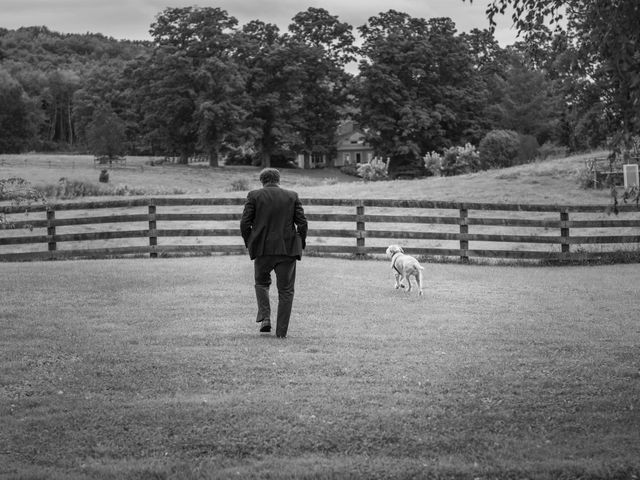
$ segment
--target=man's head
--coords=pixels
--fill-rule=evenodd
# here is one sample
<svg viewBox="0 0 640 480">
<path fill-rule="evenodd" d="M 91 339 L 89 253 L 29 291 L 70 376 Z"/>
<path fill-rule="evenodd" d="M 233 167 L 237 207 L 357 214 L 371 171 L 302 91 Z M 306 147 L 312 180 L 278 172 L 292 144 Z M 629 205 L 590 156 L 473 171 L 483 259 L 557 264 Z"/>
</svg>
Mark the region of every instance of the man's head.
<svg viewBox="0 0 640 480">
<path fill-rule="evenodd" d="M 263 185 L 272 184 L 279 184 L 280 180 L 280 173 L 277 169 L 273 168 L 264 168 L 260 173 L 259 177 L 260 181 Z"/>
</svg>

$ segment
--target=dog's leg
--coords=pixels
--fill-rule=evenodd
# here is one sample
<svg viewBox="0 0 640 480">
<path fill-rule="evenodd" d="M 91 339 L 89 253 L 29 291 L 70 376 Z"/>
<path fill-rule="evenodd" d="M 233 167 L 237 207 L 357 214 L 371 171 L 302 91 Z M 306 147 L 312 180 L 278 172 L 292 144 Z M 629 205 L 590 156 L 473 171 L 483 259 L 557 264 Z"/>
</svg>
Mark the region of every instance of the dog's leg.
<svg viewBox="0 0 640 480">
<path fill-rule="evenodd" d="M 400 281 L 401 276 L 397 273 L 395 273 L 395 289 L 399 289 L 402 285 Z"/>
<path fill-rule="evenodd" d="M 411 292 L 412 287 L 411 282 L 411 275 L 407 275 L 404 277 L 408 286 L 407 289 L 407 293 Z"/>
<path fill-rule="evenodd" d="M 419 291 L 419 295 L 422 296 L 423 294 L 423 287 L 422 283 L 423 283 L 422 269 L 419 269 L 417 274 L 416 278 L 418 285 Z"/>
</svg>

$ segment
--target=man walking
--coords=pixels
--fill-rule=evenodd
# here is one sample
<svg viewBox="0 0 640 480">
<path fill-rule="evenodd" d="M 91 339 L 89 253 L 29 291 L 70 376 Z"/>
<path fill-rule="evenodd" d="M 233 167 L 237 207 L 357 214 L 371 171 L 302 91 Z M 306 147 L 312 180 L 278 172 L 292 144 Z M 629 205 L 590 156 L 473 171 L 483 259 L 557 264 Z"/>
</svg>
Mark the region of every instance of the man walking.
<svg viewBox="0 0 640 480">
<path fill-rule="evenodd" d="M 254 262 L 255 289 L 258 309 L 257 322 L 261 323 L 260 332 L 271 332 L 270 313 L 269 288 L 271 284 L 271 272 L 275 270 L 278 299 L 276 337 L 286 338 L 293 301 L 296 270 L 296 261 L 301 259 L 302 251 L 306 247 L 307 222 L 302 205 L 296 192 L 280 188 L 280 172 L 273 168 L 264 168 L 260 174 L 262 188 L 248 192 L 240 224 L 240 230 L 250 257 Z"/>
</svg>

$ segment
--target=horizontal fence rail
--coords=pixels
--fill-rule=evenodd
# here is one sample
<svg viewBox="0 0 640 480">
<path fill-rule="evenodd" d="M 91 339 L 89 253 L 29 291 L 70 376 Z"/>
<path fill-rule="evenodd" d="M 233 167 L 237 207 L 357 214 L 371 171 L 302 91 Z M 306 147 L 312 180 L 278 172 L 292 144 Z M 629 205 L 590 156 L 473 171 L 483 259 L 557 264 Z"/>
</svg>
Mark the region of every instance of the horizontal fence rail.
<svg viewBox="0 0 640 480">
<path fill-rule="evenodd" d="M 311 199 L 301 199 L 309 222 L 307 254 L 383 255 L 389 243 L 400 244 L 408 254 L 430 256 L 455 257 L 466 260 L 472 257 L 515 259 L 566 260 L 600 258 L 630 251 L 637 252 L 640 239 L 640 212 L 635 206 L 623 205 L 616 216 L 609 216 L 604 205 L 550 205 L 467 203 L 418 200 L 334 199 Z M 103 201 L 63 202 L 45 205 L 16 206 L 8 205 L 0 206 L 2 221 L 0 232 L 0 261 L 77 258 L 98 258 L 136 255 L 154 257 L 169 255 L 224 254 L 242 254 L 246 251 L 240 235 L 239 223 L 245 198 L 225 198 L 145 197 Z"/>
</svg>

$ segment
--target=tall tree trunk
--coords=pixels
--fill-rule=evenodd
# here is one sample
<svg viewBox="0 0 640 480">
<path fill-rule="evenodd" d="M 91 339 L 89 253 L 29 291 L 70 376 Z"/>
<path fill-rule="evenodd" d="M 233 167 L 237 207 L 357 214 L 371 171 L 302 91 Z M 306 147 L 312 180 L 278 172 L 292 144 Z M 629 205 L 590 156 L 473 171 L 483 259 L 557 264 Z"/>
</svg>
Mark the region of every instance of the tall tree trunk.
<svg viewBox="0 0 640 480">
<path fill-rule="evenodd" d="M 209 166 L 212 167 L 219 167 L 219 153 L 217 149 L 213 147 L 209 150 Z"/>
<path fill-rule="evenodd" d="M 54 141 L 55 139 L 56 134 L 57 118 L 58 117 L 57 112 L 57 103 L 54 99 L 53 106 L 53 111 L 50 117 L 49 139 L 50 141 Z"/>
<path fill-rule="evenodd" d="M 72 116 L 72 110 L 71 99 L 69 99 L 68 106 L 68 113 L 67 111 L 68 119 L 68 141 L 69 145 L 73 145 L 74 139 L 73 131 Z"/>
<path fill-rule="evenodd" d="M 266 150 L 262 152 L 261 157 L 262 160 L 261 164 L 262 168 L 270 168 L 271 166 L 271 152 Z"/>
</svg>

